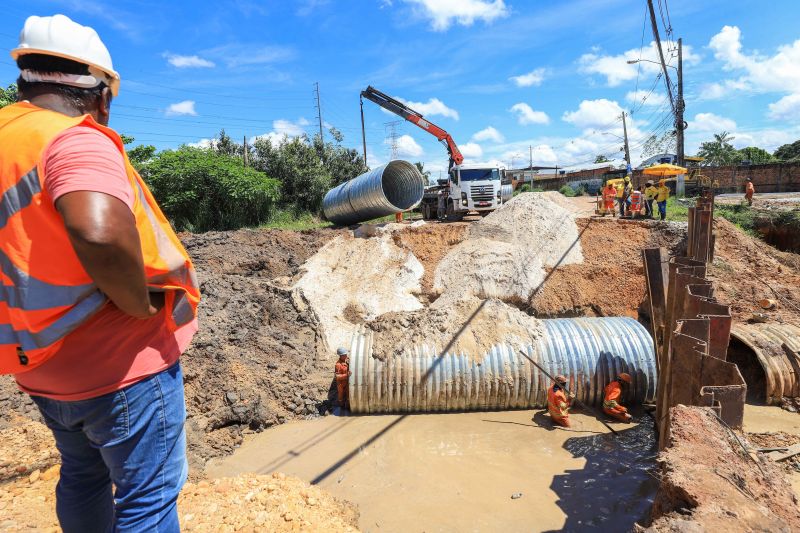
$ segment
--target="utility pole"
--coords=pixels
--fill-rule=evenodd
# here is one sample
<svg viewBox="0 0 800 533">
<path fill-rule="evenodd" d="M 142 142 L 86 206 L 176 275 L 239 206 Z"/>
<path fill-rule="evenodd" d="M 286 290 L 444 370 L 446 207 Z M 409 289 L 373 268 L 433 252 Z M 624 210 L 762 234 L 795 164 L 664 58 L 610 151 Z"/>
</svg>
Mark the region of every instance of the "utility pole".
<svg viewBox="0 0 800 533">
<path fill-rule="evenodd" d="M 623 110 L 622 115 L 623 130 L 624 138 L 624 147 L 625 159 L 629 168 L 632 168 L 631 163 L 628 138 L 627 132 L 626 119 L 626 114 Z"/>
<path fill-rule="evenodd" d="M 532 145 L 529 145 L 529 170 L 532 170 Z"/>
<path fill-rule="evenodd" d="M 678 38 L 678 80 L 676 112 L 677 162 L 677 166 L 684 166 L 685 162 L 685 154 L 684 135 L 685 123 L 684 119 L 685 103 L 683 97 L 683 83 L 682 60 L 682 38 Z"/>
<path fill-rule="evenodd" d="M 363 104 L 363 99 L 361 96 L 360 99 L 361 116 L 362 136 L 363 151 L 364 163 L 367 167 L 367 152 L 366 148 L 365 127 L 364 117 Z"/>
<path fill-rule="evenodd" d="M 675 115 L 676 112 L 676 107 L 672 93 L 672 87 L 662 49 L 658 28 L 658 26 L 654 10 L 653 2 L 652 0 L 648 0 L 648 6 L 654 38 L 659 56 L 665 81 L 665 83 L 672 110 Z"/>
<path fill-rule="evenodd" d="M 319 130 L 321 142 L 324 142 L 322 113 L 320 102 L 320 98 L 319 83 L 315 81 L 316 103 L 317 110 L 318 112 Z"/>
<path fill-rule="evenodd" d="M 248 167 L 248 147 L 247 138 L 245 135 L 243 138 L 243 161 L 244 167 Z"/>
</svg>

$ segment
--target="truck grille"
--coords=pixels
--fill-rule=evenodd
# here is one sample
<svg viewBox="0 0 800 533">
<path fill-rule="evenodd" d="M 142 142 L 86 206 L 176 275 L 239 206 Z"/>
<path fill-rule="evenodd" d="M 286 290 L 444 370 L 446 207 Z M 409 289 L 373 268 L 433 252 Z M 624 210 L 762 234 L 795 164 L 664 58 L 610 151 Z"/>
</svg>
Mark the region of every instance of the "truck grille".
<svg viewBox="0 0 800 533">
<path fill-rule="evenodd" d="M 471 186 L 471 196 L 474 202 L 478 202 L 487 201 L 491 202 L 493 199 L 493 188 L 490 184 L 486 186 Z M 483 192 L 480 190 L 483 189 Z"/>
</svg>

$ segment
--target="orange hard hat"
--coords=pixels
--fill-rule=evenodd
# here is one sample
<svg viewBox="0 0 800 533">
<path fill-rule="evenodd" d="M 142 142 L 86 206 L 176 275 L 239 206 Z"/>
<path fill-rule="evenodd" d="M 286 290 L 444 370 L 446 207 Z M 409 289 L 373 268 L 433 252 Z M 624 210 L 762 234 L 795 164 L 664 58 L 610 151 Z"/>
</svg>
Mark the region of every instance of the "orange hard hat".
<svg viewBox="0 0 800 533">
<path fill-rule="evenodd" d="M 563 375 L 559 375 L 555 376 L 555 381 L 558 383 L 566 383 L 567 381 L 566 377 Z"/>
<path fill-rule="evenodd" d="M 631 383 L 633 381 L 632 380 L 631 376 L 627 373 L 620 373 L 617 378 L 627 383 Z"/>
</svg>

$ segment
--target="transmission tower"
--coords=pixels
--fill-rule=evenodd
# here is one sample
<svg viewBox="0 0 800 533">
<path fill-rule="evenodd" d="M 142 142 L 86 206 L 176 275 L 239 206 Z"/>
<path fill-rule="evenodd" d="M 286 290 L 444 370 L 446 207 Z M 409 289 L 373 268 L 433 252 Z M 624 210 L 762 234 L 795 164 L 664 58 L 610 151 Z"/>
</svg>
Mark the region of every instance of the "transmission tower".
<svg viewBox="0 0 800 533">
<path fill-rule="evenodd" d="M 391 159 L 394 160 L 398 158 L 398 140 L 397 127 L 404 122 L 400 120 L 384 123 L 387 133 L 385 142 L 390 145 Z"/>
<path fill-rule="evenodd" d="M 317 110 L 317 116 L 319 124 L 320 141 L 324 143 L 323 124 L 322 112 L 321 107 L 320 100 L 319 83 L 315 81 L 315 92 L 316 104 L 315 106 Z"/>
</svg>

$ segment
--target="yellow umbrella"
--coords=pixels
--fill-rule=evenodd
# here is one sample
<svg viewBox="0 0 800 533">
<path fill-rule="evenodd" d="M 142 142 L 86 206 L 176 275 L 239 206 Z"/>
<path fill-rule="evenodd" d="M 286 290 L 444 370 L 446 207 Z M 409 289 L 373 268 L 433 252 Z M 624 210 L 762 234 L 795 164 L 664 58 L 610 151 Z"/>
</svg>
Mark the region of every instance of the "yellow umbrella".
<svg viewBox="0 0 800 533">
<path fill-rule="evenodd" d="M 643 172 L 646 175 L 665 177 L 663 176 L 673 176 L 687 173 L 687 169 L 676 165 L 668 164 L 665 163 L 645 168 Z"/>
</svg>

